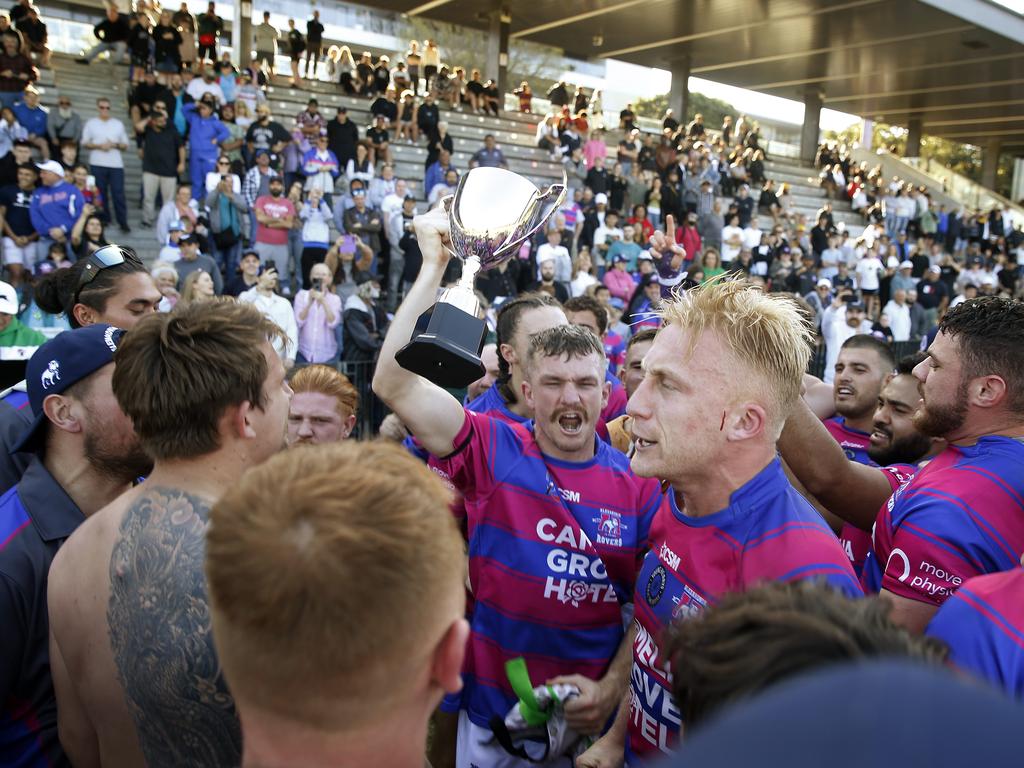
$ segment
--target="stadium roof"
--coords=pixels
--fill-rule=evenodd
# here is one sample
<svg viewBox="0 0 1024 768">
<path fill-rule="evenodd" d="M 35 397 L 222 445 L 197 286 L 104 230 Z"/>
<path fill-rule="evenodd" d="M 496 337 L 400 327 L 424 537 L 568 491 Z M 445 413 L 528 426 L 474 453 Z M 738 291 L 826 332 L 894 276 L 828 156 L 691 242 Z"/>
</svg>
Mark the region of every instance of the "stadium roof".
<svg viewBox="0 0 1024 768">
<path fill-rule="evenodd" d="M 509 0 L 500 4 L 510 12 L 512 37 L 563 48 L 568 55 L 584 58 L 607 57 L 671 71 L 688 58 L 693 76 L 801 101 L 808 92 L 822 93 L 825 107 L 901 125 L 919 117 L 927 134 L 980 143 L 998 137 L 1005 147 L 1024 146 L 1024 16 L 988 0 L 670 0 Z M 373 4 L 388 10 L 486 29 L 490 3 L 477 0 L 369 0 Z"/>
</svg>

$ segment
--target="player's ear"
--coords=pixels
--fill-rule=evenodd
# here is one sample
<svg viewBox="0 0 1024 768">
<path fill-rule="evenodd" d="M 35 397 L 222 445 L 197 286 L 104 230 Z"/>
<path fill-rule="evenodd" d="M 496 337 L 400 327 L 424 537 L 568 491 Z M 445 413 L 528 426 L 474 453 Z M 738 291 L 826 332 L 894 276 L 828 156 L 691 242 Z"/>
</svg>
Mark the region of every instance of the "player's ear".
<svg viewBox="0 0 1024 768">
<path fill-rule="evenodd" d="M 447 693 L 455 693 L 462 689 L 462 682 L 461 671 L 467 642 L 469 635 L 469 624 L 465 619 L 460 617 L 450 625 L 434 650 L 432 661 L 431 679 Z"/>
<path fill-rule="evenodd" d="M 733 441 L 741 441 L 756 437 L 764 432 L 767 427 L 767 416 L 763 407 L 756 403 L 744 403 L 730 413 L 727 413 L 723 425 L 723 429 L 726 433 L 726 439 Z"/>
<path fill-rule="evenodd" d="M 355 414 L 350 414 L 343 423 L 343 431 L 346 438 L 350 436 L 355 426 L 357 418 Z"/>
</svg>

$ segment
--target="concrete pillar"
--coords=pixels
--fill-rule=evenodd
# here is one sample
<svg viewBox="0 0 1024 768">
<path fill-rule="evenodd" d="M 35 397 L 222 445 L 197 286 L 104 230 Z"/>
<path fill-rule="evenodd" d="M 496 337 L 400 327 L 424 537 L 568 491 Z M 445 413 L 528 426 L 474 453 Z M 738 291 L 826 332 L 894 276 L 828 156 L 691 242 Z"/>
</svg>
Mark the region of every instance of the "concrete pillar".
<svg viewBox="0 0 1024 768">
<path fill-rule="evenodd" d="M 493 78 L 497 84 L 499 93 L 504 94 L 511 90 L 508 82 L 509 44 L 511 17 L 508 7 L 498 7 L 491 13 L 487 52 L 487 67 L 484 78 Z"/>
<path fill-rule="evenodd" d="M 919 157 L 921 152 L 922 125 L 922 121 L 919 116 L 918 118 L 912 118 L 908 121 L 907 136 L 904 157 Z"/>
<path fill-rule="evenodd" d="M 820 133 L 820 114 L 822 107 L 822 96 L 816 92 L 806 93 L 804 100 L 805 111 L 803 124 L 801 129 L 800 158 L 805 164 L 813 164 L 819 143 Z"/>
<path fill-rule="evenodd" d="M 671 85 L 668 98 L 668 107 L 672 109 L 674 116 L 682 125 L 686 125 L 690 119 L 688 111 L 689 107 L 689 95 L 688 82 L 690 74 L 690 60 L 688 56 L 674 63 L 671 73 Z"/>
<path fill-rule="evenodd" d="M 861 137 L 860 144 L 862 148 L 869 151 L 873 151 L 874 127 L 874 123 L 872 119 L 863 117 L 861 125 Z"/>
<path fill-rule="evenodd" d="M 235 57 L 235 64 L 240 68 L 248 66 L 251 60 L 253 45 L 252 22 L 252 2 L 248 0 L 242 0 L 234 4 L 234 15 L 232 21 L 232 46 Z"/>
<path fill-rule="evenodd" d="M 992 138 L 987 141 L 983 149 L 982 158 L 982 165 L 981 182 L 982 186 L 993 191 L 996 185 L 996 175 L 1001 147 L 1001 141 L 997 138 Z"/>
</svg>

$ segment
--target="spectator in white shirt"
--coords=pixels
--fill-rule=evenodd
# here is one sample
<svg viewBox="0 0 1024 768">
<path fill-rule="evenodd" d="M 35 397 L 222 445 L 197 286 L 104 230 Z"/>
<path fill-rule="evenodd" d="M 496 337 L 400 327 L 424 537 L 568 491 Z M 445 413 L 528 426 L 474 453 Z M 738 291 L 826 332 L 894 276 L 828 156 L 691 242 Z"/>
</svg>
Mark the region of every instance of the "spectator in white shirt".
<svg viewBox="0 0 1024 768">
<path fill-rule="evenodd" d="M 218 106 L 223 106 L 226 102 L 225 96 L 221 87 L 215 79 L 217 75 L 216 71 L 211 67 L 205 67 L 201 77 L 195 77 L 191 80 L 186 88 L 186 92 L 192 97 L 195 102 L 199 102 L 205 93 L 211 93 L 216 98 Z"/>
<path fill-rule="evenodd" d="M 835 235 L 830 235 L 828 239 L 828 247 L 823 250 L 821 254 L 821 267 L 819 275 L 830 280 L 834 278 L 838 272 L 838 264 L 845 258 L 842 251 L 837 247 L 838 239 Z"/>
<path fill-rule="evenodd" d="M 879 296 L 880 280 L 884 270 L 884 264 L 873 251 L 869 251 L 859 261 L 856 267 L 857 282 L 864 300 L 867 313 L 871 316 L 877 315 Z"/>
<path fill-rule="evenodd" d="M 847 290 L 837 295 L 830 306 L 823 312 L 821 330 L 826 346 L 826 359 L 823 380 L 827 383 L 833 383 L 836 362 L 843 343 L 853 335 L 871 333 L 873 324 L 865 318 L 865 307 L 861 302 L 847 300 L 855 298 L 853 293 Z"/>
<path fill-rule="evenodd" d="M 743 244 L 743 230 L 739 226 L 739 216 L 734 214 L 729 220 L 728 224 L 721 230 L 721 256 L 722 266 L 728 267 L 738 256 Z"/>
<path fill-rule="evenodd" d="M 289 301 L 275 292 L 278 285 L 278 272 L 272 264 L 263 268 L 256 286 L 239 295 L 238 300 L 254 304 L 263 314 L 275 323 L 285 332 L 286 341 L 276 340 L 272 343 L 287 370 L 293 367 L 298 348 L 298 330 L 293 307 Z"/>
<path fill-rule="evenodd" d="M 910 307 L 906 300 L 906 291 L 902 289 L 893 290 L 892 299 L 886 304 L 882 312 L 888 316 L 890 321 L 890 328 L 895 342 L 904 342 L 909 341 L 911 334 L 911 320 Z"/>
<path fill-rule="evenodd" d="M 563 283 L 568 287 L 572 279 L 572 262 L 569 252 L 561 243 L 561 232 L 556 228 L 550 228 L 547 232 L 547 242 L 541 245 L 538 249 L 536 258 L 538 265 L 547 260 L 553 260 L 555 268 L 555 281 Z M 538 267 L 538 280 L 540 280 L 540 271 Z"/>
<path fill-rule="evenodd" d="M 751 251 L 753 253 L 761 243 L 762 231 L 759 226 L 758 219 L 755 215 L 750 220 L 747 227 L 742 230 L 742 249 Z"/>
<path fill-rule="evenodd" d="M 120 120 L 111 117 L 111 103 L 109 99 L 102 97 L 97 100 L 98 116 L 88 120 L 83 127 L 82 140 L 82 147 L 90 151 L 89 161 L 90 173 L 96 178 L 96 185 L 104 199 L 112 202 L 113 209 L 122 233 L 130 232 L 127 220 L 127 213 L 124 184 L 124 164 L 121 152 L 128 148 L 129 142 L 124 126 Z M 109 210 L 107 216 L 105 223 L 109 223 Z"/>
</svg>

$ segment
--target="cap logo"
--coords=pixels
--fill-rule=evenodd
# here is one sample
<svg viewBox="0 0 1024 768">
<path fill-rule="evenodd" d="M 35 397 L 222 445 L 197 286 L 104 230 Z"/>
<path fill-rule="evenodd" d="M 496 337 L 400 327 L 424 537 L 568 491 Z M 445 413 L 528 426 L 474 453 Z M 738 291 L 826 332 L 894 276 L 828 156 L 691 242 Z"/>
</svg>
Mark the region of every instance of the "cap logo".
<svg viewBox="0 0 1024 768">
<path fill-rule="evenodd" d="M 118 329 L 113 326 L 109 326 L 104 332 L 104 341 L 106 345 L 112 353 L 116 353 L 117 349 L 117 344 L 114 336 Z"/>
<path fill-rule="evenodd" d="M 51 360 L 48 365 L 47 370 L 42 373 L 41 378 L 41 387 L 45 390 L 56 384 L 56 382 L 60 380 L 59 367 L 59 362 L 56 360 Z"/>
</svg>

